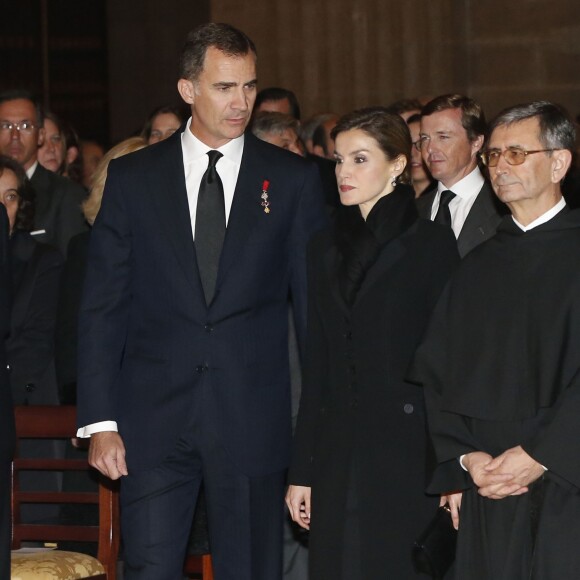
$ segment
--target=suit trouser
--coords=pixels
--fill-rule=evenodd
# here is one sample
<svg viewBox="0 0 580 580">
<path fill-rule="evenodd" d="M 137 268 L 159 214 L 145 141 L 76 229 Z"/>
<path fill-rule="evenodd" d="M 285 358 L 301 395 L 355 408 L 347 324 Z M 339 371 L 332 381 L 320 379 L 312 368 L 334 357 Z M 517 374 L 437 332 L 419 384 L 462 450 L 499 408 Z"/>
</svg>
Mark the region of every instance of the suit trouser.
<svg viewBox="0 0 580 580">
<path fill-rule="evenodd" d="M 284 491 L 285 471 L 261 477 L 249 477 L 240 472 L 217 437 L 202 403 L 184 430 L 173 452 L 158 466 L 145 470 L 129 469 L 129 475 L 123 478 L 121 488 L 121 518 L 126 580 L 176 580 L 182 578 L 182 570 L 197 496 L 203 478 L 207 502 L 210 547 L 216 580 L 280 580 L 282 568 L 282 526 L 284 510 Z"/>
</svg>

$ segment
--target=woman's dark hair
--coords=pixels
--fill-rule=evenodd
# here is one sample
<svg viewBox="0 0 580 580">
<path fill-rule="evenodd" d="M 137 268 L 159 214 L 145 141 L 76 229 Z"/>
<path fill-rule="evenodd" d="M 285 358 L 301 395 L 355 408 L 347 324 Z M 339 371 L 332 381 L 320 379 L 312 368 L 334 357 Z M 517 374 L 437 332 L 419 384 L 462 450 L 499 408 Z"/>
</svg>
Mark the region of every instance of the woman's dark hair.
<svg viewBox="0 0 580 580">
<path fill-rule="evenodd" d="M 13 230 L 31 231 L 34 219 L 34 203 L 35 193 L 28 179 L 24 170 L 20 164 L 11 158 L 0 154 L 0 177 L 6 169 L 12 171 L 15 175 L 18 183 L 17 192 L 19 197 L 17 213 Z"/>
<path fill-rule="evenodd" d="M 151 136 L 153 122 L 156 117 L 162 114 L 173 114 L 182 124 L 187 117 L 183 107 L 170 105 L 163 105 L 155 108 L 149 115 L 141 131 L 140 136 L 148 140 Z"/>
<path fill-rule="evenodd" d="M 410 184 L 410 164 L 412 143 L 410 133 L 406 123 L 399 115 L 388 112 L 383 106 L 356 110 L 341 117 L 330 133 L 334 141 L 340 133 L 356 129 L 362 130 L 374 139 L 389 160 L 395 160 L 400 154 L 406 158 L 407 164 L 402 174 L 397 178 L 398 182 Z"/>
</svg>

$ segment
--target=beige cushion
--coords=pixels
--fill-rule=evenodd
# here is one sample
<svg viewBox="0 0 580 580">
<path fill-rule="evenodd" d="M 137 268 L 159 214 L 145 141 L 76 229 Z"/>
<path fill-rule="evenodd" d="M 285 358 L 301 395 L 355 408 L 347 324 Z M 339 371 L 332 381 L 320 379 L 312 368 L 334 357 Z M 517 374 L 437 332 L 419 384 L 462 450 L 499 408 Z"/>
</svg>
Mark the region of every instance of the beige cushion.
<svg viewBox="0 0 580 580">
<path fill-rule="evenodd" d="M 101 563 L 96 559 L 86 554 L 56 550 L 33 553 L 24 553 L 12 552 L 11 561 L 11 580 L 70 580 L 88 578 L 105 572 Z"/>
</svg>

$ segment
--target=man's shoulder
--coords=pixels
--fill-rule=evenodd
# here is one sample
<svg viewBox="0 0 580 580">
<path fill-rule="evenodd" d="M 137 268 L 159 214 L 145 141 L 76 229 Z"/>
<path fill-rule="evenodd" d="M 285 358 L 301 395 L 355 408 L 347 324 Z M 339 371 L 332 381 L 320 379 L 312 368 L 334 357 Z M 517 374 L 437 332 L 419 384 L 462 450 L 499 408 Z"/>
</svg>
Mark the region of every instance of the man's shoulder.
<svg viewBox="0 0 580 580">
<path fill-rule="evenodd" d="M 501 202 L 497 197 L 492 187 L 490 182 L 486 179 L 483 184 L 472 207 L 478 208 L 484 210 L 489 215 L 497 216 L 498 224 L 502 217 L 510 213 L 506 205 Z"/>
<path fill-rule="evenodd" d="M 431 210 L 437 191 L 437 185 L 424 193 L 418 198 L 415 201 L 418 213 L 423 218 L 430 219 L 431 215 Z"/>
<path fill-rule="evenodd" d="M 35 190 L 42 193 L 49 193 L 51 197 L 60 194 L 67 196 L 72 196 L 82 201 L 87 195 L 86 190 L 79 184 L 66 177 L 60 175 L 46 169 L 39 164 L 33 175 L 31 182 Z"/>
<path fill-rule="evenodd" d="M 268 164 L 274 168 L 281 167 L 287 170 L 306 170 L 314 167 L 312 162 L 294 153 L 256 138 L 252 133 L 246 133 L 244 137 L 244 155 L 242 158 L 242 164 L 245 158 L 261 161 Z"/>
</svg>

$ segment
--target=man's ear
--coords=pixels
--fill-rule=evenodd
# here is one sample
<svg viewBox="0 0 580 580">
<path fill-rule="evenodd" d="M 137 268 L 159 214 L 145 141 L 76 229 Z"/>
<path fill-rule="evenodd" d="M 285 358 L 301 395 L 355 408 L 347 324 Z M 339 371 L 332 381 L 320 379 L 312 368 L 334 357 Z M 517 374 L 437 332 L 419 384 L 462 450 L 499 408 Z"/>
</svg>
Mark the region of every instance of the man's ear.
<svg viewBox="0 0 580 580">
<path fill-rule="evenodd" d="M 560 149 L 552 152 L 552 183 L 559 183 L 565 176 L 572 162 L 572 155 L 570 151 L 565 149 Z"/>
<path fill-rule="evenodd" d="M 179 79 L 177 85 L 178 91 L 183 100 L 188 104 L 191 105 L 195 102 L 195 89 L 192 81 L 184 79 Z"/>
<path fill-rule="evenodd" d="M 484 135 L 479 135 L 476 139 L 471 142 L 472 154 L 474 156 L 476 156 L 481 149 L 482 149 L 484 141 Z"/>
</svg>

